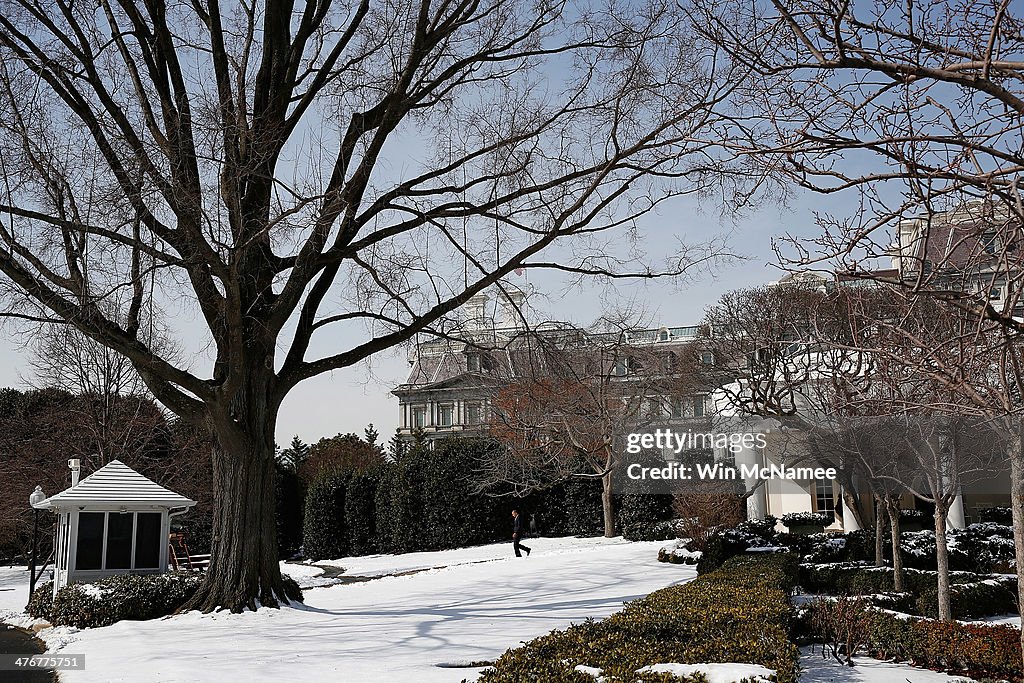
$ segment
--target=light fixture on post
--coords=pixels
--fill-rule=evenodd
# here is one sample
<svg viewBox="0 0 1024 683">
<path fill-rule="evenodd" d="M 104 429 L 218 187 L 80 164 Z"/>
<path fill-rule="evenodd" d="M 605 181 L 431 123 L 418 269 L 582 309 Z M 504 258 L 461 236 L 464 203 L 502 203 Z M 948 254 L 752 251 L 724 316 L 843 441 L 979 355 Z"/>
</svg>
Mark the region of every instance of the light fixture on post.
<svg viewBox="0 0 1024 683">
<path fill-rule="evenodd" d="M 29 498 L 30 504 L 34 512 L 34 525 L 32 547 L 32 552 L 30 560 L 30 598 L 34 592 L 37 579 L 36 570 L 36 565 L 38 545 L 39 509 L 37 506 L 47 499 L 42 487 L 37 485 Z"/>
</svg>

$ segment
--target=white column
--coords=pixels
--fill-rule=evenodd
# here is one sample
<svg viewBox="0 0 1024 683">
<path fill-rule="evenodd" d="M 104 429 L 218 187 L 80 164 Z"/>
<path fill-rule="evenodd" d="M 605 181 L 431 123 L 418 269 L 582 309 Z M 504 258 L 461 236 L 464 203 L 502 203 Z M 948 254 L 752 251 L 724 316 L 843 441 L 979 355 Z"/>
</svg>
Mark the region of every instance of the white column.
<svg viewBox="0 0 1024 683">
<path fill-rule="evenodd" d="M 762 519 L 768 515 L 766 482 L 762 482 L 758 479 L 753 477 L 744 477 L 744 486 L 748 492 L 760 483 L 756 489 L 747 499 L 747 509 L 748 519 Z M 761 460 L 756 449 L 743 447 L 734 454 L 734 461 L 738 469 L 742 465 L 761 467 Z"/>
<path fill-rule="evenodd" d="M 845 500 L 845 489 L 840 484 L 839 491 L 839 500 L 843 507 L 843 529 L 848 532 L 861 530 L 861 527 L 858 522 L 854 511 L 850 509 Z"/>
<path fill-rule="evenodd" d="M 958 493 L 951 503 L 947 517 L 947 524 L 948 528 L 957 529 L 964 529 L 966 525 L 965 511 L 964 510 L 962 492 L 958 490 Z"/>
</svg>

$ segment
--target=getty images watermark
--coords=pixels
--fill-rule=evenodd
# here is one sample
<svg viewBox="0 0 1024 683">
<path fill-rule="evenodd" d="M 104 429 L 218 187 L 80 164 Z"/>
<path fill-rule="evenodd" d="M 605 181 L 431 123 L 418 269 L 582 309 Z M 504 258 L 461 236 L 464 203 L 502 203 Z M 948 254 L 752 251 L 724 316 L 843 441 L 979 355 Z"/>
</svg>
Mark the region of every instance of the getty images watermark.
<svg viewBox="0 0 1024 683">
<path fill-rule="evenodd" d="M 706 462 L 675 462 L 659 463 L 653 466 L 638 462 L 627 463 L 624 472 L 629 481 L 744 481 L 774 479 L 800 480 L 817 479 L 835 479 L 837 473 L 834 467 L 795 467 L 776 463 L 764 464 L 761 458 L 757 457 L 758 462 L 739 462 L 735 465 L 717 460 Z M 669 429 L 658 429 L 650 432 L 632 433 L 627 436 L 626 454 L 634 455 L 652 451 L 663 453 L 671 452 L 676 456 L 689 452 L 727 451 L 734 456 L 743 451 L 763 451 L 767 445 L 767 434 L 755 432 L 679 432 Z"/>
</svg>

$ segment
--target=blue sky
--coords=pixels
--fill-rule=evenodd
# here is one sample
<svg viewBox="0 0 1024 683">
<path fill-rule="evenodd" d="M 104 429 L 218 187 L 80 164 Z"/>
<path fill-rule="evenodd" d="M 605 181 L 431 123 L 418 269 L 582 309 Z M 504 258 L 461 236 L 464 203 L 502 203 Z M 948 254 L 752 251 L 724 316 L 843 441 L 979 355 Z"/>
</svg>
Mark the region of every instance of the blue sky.
<svg viewBox="0 0 1024 683">
<path fill-rule="evenodd" d="M 641 224 L 644 248 L 651 256 L 671 247 L 677 237 L 696 241 L 727 231 L 733 251 L 748 257 L 720 267 L 714 273 L 691 282 L 656 281 L 607 284 L 594 281 L 588 286 L 566 289 L 556 278 L 532 272 L 522 279 L 538 291 L 531 303 L 541 319 L 562 320 L 584 325 L 594 322 L 605 306 L 631 300 L 643 306 L 648 319 L 669 325 L 695 324 L 705 308 L 728 290 L 761 284 L 778 278 L 782 272 L 773 265 L 772 238 L 783 233 L 814 234 L 813 210 L 822 208 L 826 200 L 822 197 L 801 194 L 791 206 L 770 204 L 737 222 L 720 218 L 718 206 L 711 203 L 703 205 L 695 198 L 680 199 L 649 216 Z M 408 368 L 406 348 L 375 356 L 371 361 L 305 381 L 292 392 L 282 407 L 277 433 L 278 443 L 287 444 L 295 433 L 308 442 L 340 432 L 360 432 L 371 421 L 386 439 L 397 426 L 397 401 L 389 391 L 404 379 Z M 0 386 L 24 387 L 23 377 L 28 371 L 17 339 L 7 332 L 0 344 Z M 323 347 L 343 347 L 357 341 L 344 333 L 320 340 Z M 177 334 L 187 343 L 191 324 L 186 318 L 179 318 Z M 828 198 L 829 209 L 836 210 L 835 197 Z"/>
</svg>

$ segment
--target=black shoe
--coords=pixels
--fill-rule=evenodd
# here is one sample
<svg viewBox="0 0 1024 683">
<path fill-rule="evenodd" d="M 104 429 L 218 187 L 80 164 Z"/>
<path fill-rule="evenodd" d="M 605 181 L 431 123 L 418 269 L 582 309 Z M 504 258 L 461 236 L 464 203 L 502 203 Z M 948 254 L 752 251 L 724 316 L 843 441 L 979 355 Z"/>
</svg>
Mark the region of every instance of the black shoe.
<svg viewBox="0 0 1024 683">
<path fill-rule="evenodd" d="M 525 549 L 527 557 L 529 557 L 531 550 L 528 548 Z"/>
</svg>

